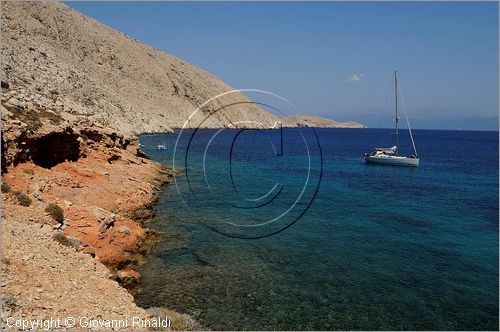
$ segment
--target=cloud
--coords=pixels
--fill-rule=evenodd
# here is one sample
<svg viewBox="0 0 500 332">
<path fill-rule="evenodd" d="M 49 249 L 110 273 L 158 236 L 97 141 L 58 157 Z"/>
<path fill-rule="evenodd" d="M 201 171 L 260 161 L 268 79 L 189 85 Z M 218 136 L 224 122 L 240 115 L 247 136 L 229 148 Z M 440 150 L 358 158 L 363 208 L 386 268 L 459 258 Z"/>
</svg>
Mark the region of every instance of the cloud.
<svg viewBox="0 0 500 332">
<path fill-rule="evenodd" d="M 354 82 L 361 81 L 365 76 L 365 74 L 363 73 L 356 73 L 346 79 L 347 82 Z"/>
</svg>

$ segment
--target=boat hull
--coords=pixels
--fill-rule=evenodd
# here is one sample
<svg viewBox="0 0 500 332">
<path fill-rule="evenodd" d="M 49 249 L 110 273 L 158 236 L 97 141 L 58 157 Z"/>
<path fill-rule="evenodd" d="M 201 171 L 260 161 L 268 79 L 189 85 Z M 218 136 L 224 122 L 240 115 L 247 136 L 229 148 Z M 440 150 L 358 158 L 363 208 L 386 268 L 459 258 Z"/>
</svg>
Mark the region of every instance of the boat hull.
<svg viewBox="0 0 500 332">
<path fill-rule="evenodd" d="M 385 156 L 381 157 L 377 156 L 366 156 L 365 159 L 366 162 L 369 163 L 385 165 L 394 166 L 402 166 L 415 167 L 419 166 L 419 158 L 411 158 L 399 156 Z"/>
</svg>

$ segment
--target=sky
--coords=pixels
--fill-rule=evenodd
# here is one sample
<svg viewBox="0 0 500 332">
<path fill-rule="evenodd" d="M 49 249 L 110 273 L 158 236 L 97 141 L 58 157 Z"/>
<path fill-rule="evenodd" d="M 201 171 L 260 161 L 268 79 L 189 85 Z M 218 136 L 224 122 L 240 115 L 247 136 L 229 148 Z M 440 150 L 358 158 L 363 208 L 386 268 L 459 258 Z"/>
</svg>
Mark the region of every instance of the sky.
<svg viewBox="0 0 500 332">
<path fill-rule="evenodd" d="M 217 2 L 211 3 L 175 2 L 66 2 L 73 8 L 107 25 L 151 46 L 167 52 L 210 72 L 236 89 L 261 89 L 280 95 L 295 104 L 298 113 L 319 115 L 337 120 L 354 120 L 372 127 L 391 127 L 393 123 L 393 71 L 397 69 L 408 115 L 413 128 L 498 130 L 499 86 L 498 2 L 492 2 L 285 2 Z"/>
</svg>

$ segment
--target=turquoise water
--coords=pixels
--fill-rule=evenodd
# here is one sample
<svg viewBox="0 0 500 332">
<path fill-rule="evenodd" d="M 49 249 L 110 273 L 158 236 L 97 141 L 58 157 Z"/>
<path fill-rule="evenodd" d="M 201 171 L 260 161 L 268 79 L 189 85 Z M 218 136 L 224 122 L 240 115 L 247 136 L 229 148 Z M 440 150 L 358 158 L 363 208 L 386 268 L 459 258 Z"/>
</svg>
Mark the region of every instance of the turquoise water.
<svg viewBox="0 0 500 332">
<path fill-rule="evenodd" d="M 254 330 L 271 329 L 355 329 L 498 330 L 498 132 L 416 130 L 414 134 L 421 160 L 420 168 L 404 168 L 363 164 L 362 155 L 373 147 L 391 145 L 391 130 L 373 129 L 317 129 L 317 139 L 311 129 L 286 129 L 281 143 L 279 131 L 243 131 L 234 141 L 237 131 L 211 131 L 185 132 L 179 139 L 174 166 L 183 172 L 175 185 L 167 186 L 156 208 L 157 216 L 148 226 L 163 231 L 162 240 L 140 268 L 143 278 L 136 300 L 143 307 L 163 306 L 191 315 L 206 327 L 219 330 L 238 329 Z M 145 150 L 154 159 L 172 166 L 177 135 L 145 135 L 140 138 Z M 155 145 L 166 141 L 170 150 L 157 152 Z M 409 146 L 404 138 L 401 146 Z"/>
</svg>

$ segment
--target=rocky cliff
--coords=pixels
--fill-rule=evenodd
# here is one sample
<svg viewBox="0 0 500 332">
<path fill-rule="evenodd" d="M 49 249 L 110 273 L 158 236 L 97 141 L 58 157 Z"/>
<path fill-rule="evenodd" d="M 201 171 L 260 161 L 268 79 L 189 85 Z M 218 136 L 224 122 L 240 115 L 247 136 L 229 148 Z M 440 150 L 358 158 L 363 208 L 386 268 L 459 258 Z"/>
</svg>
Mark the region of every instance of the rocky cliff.
<svg viewBox="0 0 500 332">
<path fill-rule="evenodd" d="M 27 111 L 48 110 L 69 121 L 83 116 L 113 129 L 131 133 L 168 132 L 172 128 L 182 127 L 192 112 L 209 99 L 233 89 L 209 73 L 166 53 L 148 46 L 77 12 L 64 4 L 55 2 L 2 2 L 2 104 Z M 277 121 L 282 121 L 284 126 L 295 126 L 299 125 L 331 127 L 361 127 L 355 123 L 341 123 L 325 119 L 309 118 L 280 119 L 249 103 L 249 99 L 244 94 L 234 93 L 212 102 L 194 115 L 191 122 L 209 128 L 216 128 L 248 120 L 260 122 L 264 127 L 270 127 Z M 231 104 L 230 109 L 215 111 Z"/>
</svg>

